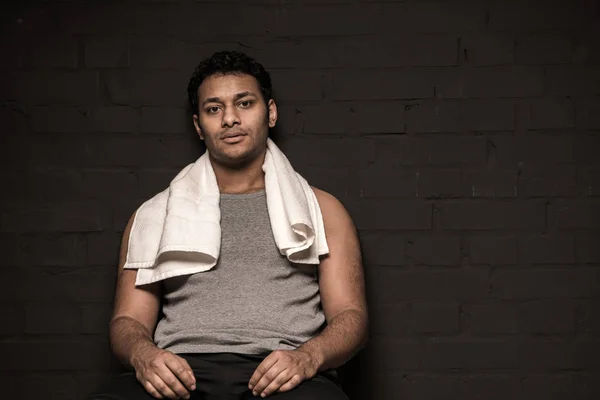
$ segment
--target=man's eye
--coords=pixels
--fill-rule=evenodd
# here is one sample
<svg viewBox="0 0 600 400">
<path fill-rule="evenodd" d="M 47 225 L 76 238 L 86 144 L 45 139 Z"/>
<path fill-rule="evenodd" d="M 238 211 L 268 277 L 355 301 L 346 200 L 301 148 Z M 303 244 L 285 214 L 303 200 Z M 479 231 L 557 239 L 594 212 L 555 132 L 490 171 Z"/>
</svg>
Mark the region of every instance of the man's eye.
<svg viewBox="0 0 600 400">
<path fill-rule="evenodd" d="M 218 107 L 210 107 L 205 110 L 209 113 L 214 113 L 218 111 Z"/>
<path fill-rule="evenodd" d="M 243 101 L 239 104 L 243 107 L 248 107 L 253 103 L 250 101 Z"/>
</svg>

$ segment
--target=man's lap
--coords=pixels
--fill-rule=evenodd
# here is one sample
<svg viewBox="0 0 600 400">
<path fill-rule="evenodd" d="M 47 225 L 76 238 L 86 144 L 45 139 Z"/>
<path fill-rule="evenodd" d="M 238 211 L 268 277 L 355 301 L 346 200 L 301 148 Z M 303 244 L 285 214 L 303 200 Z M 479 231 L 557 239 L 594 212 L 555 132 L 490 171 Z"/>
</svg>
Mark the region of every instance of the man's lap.
<svg viewBox="0 0 600 400">
<path fill-rule="evenodd" d="M 250 356 L 220 353 L 199 355 L 193 354 L 178 354 L 188 361 L 196 377 L 196 391 L 192 392 L 190 400 L 240 400 L 261 399 L 253 396 L 247 385 L 252 374 L 264 356 Z M 312 379 L 305 381 L 290 391 L 275 394 L 268 396 L 281 400 L 319 399 L 347 400 L 347 397 L 336 383 L 335 378 L 331 379 L 323 374 L 319 374 Z M 88 400 L 146 400 L 155 399 L 142 386 L 137 380 L 134 372 L 127 372 L 112 379 L 92 395 Z"/>
</svg>

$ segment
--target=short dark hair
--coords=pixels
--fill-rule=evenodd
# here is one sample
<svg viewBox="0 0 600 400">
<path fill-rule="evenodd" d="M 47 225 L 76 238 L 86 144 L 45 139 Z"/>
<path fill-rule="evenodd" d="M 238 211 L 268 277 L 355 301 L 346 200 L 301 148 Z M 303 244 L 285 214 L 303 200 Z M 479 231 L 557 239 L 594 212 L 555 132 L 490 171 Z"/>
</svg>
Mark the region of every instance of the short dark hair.
<svg viewBox="0 0 600 400">
<path fill-rule="evenodd" d="M 261 93 L 266 103 L 272 98 L 272 87 L 270 75 L 261 64 L 251 57 L 241 52 L 235 51 L 223 51 L 215 53 L 210 57 L 201 61 L 194 71 L 188 85 L 188 95 L 193 115 L 199 113 L 199 107 L 198 90 L 204 79 L 215 74 L 247 74 L 256 78 L 259 84 Z"/>
</svg>

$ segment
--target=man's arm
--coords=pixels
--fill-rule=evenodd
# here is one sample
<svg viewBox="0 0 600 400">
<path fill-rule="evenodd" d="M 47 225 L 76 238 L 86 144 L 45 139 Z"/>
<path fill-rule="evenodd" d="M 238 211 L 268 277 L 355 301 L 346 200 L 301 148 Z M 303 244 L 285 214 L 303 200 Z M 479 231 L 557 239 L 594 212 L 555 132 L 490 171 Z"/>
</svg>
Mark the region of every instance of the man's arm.
<svg viewBox="0 0 600 400">
<path fill-rule="evenodd" d="M 319 266 L 319 283 L 322 306 L 328 324 L 321 334 L 308 341 L 297 349 L 310 354 L 317 363 L 319 371 L 336 368 L 347 362 L 366 344 L 368 337 L 368 316 L 365 292 L 364 276 L 359 243 L 355 227 L 350 216 L 341 203 L 333 196 L 323 191 L 315 189 L 323 215 L 328 245 L 330 251 L 329 255 L 323 258 Z"/>
<path fill-rule="evenodd" d="M 123 268 L 126 260 L 130 233 L 135 214 L 128 221 L 122 240 L 119 261 L 114 310 L 110 325 L 110 337 L 111 347 L 115 355 L 122 363 L 136 371 L 136 377 L 148 392 L 156 398 L 189 398 L 189 393 L 185 386 L 191 390 L 195 389 L 195 379 L 191 369 L 185 360 L 167 351 L 159 349 L 153 341 L 153 333 L 157 323 L 161 296 L 160 283 L 154 283 L 136 288 L 135 283 L 137 271 Z"/>
<path fill-rule="evenodd" d="M 306 379 L 312 378 L 317 372 L 341 366 L 366 344 L 368 336 L 368 316 L 365 292 L 364 276 L 357 233 L 351 218 L 341 203 L 334 196 L 313 187 L 319 203 L 323 217 L 329 250 L 329 254 L 321 260 L 319 267 L 319 283 L 322 307 L 327 321 L 327 326 L 322 332 L 293 351 L 275 351 L 263 360 L 249 381 L 249 386 L 256 395 L 260 394 L 265 397 L 276 392 L 282 392 L 290 390 Z"/>
</svg>

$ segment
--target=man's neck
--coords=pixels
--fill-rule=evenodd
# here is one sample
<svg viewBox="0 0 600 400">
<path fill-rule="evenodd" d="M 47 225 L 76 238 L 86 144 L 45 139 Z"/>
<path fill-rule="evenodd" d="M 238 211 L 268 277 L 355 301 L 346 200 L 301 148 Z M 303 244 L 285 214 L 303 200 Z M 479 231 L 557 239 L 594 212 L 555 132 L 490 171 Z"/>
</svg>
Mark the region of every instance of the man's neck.
<svg viewBox="0 0 600 400">
<path fill-rule="evenodd" d="M 229 168 L 211 160 L 211 162 L 216 178 L 220 193 L 229 194 L 242 194 L 255 192 L 265 188 L 264 174 L 262 167 L 264 160 L 264 155 L 247 164 L 242 168 Z"/>
</svg>

